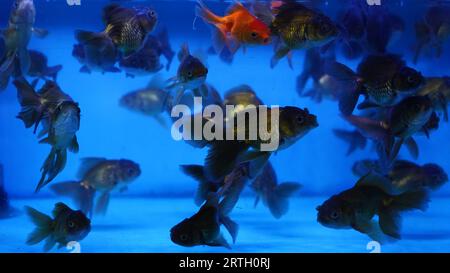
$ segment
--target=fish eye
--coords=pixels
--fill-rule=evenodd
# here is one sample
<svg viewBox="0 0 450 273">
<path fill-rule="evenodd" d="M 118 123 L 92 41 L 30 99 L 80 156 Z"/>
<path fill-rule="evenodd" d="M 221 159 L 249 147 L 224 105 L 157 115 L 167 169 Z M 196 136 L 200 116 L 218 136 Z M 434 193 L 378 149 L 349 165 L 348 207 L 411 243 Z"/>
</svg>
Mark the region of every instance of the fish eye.
<svg viewBox="0 0 450 273">
<path fill-rule="evenodd" d="M 181 236 L 180 234 L 180 238 L 183 242 L 184 241 L 188 240 L 188 236 L 186 234 L 182 234 Z"/>
<path fill-rule="evenodd" d="M 327 24 L 321 24 L 320 29 L 322 33 L 325 33 L 329 31 L 330 30 L 330 26 Z"/>
<path fill-rule="evenodd" d="M 128 175 L 133 175 L 134 173 L 134 169 L 133 168 L 129 168 L 127 171 Z"/>
<path fill-rule="evenodd" d="M 303 115 L 299 115 L 296 117 L 296 121 L 300 124 L 302 124 L 304 121 L 304 119 Z"/>
<path fill-rule="evenodd" d="M 75 227 L 75 223 L 73 221 L 69 221 L 68 223 L 68 227 L 71 228 Z"/>
<path fill-rule="evenodd" d="M 189 79 L 190 78 L 193 76 L 193 72 L 192 71 L 188 71 L 187 76 L 188 74 Z"/>
<path fill-rule="evenodd" d="M 407 77 L 407 81 L 410 83 L 414 83 L 416 79 L 414 75 L 411 75 Z"/>
<path fill-rule="evenodd" d="M 156 16 L 156 12 L 152 10 L 148 12 L 148 15 L 152 17 L 155 17 Z"/>
<path fill-rule="evenodd" d="M 251 34 L 252 38 L 257 38 L 258 34 L 256 32 L 252 32 Z"/>
<path fill-rule="evenodd" d="M 338 217 L 339 219 L 339 215 L 338 211 L 332 211 L 330 215 L 331 219 L 336 220 Z"/>
<path fill-rule="evenodd" d="M 421 109 L 421 105 L 419 104 L 414 104 L 413 106 L 413 110 L 417 112 L 419 112 Z"/>
</svg>

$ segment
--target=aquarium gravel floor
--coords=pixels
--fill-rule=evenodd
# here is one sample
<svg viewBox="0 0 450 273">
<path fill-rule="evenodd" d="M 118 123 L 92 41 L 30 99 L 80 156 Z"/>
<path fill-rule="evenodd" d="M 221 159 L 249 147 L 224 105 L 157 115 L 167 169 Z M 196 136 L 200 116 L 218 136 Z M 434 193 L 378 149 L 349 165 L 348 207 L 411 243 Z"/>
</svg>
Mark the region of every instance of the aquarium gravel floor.
<svg viewBox="0 0 450 273">
<path fill-rule="evenodd" d="M 370 240 L 365 236 L 352 230 L 335 230 L 324 228 L 316 222 L 315 207 L 323 201 L 326 197 L 302 198 L 292 201 L 289 213 L 280 220 L 273 219 L 265 207 L 253 208 L 253 198 L 242 198 L 231 217 L 240 224 L 239 236 L 236 243 L 231 250 L 203 246 L 188 248 L 177 246 L 170 241 L 169 231 L 172 226 L 194 213 L 197 209 L 191 199 L 183 198 L 178 199 L 152 198 L 118 198 L 111 200 L 110 208 L 107 216 L 94 218 L 91 233 L 80 244 L 81 252 L 89 253 L 104 252 L 212 252 L 237 253 L 246 252 L 371 252 L 366 248 Z M 410 212 L 403 216 L 403 239 L 398 242 L 382 245 L 381 252 L 445 252 L 450 244 L 450 211 L 441 209 L 445 206 L 445 198 L 434 198 L 426 214 L 419 212 Z M 0 252 L 41 252 L 42 245 L 29 246 L 25 245 L 26 236 L 33 228 L 32 224 L 23 213 L 19 218 L 0 221 Z M 53 199 L 19 199 L 11 201 L 15 207 L 22 208 L 26 205 L 30 205 L 46 213 L 51 211 L 54 204 L 60 200 Z M 64 248 L 54 252 L 71 252 Z"/>
</svg>

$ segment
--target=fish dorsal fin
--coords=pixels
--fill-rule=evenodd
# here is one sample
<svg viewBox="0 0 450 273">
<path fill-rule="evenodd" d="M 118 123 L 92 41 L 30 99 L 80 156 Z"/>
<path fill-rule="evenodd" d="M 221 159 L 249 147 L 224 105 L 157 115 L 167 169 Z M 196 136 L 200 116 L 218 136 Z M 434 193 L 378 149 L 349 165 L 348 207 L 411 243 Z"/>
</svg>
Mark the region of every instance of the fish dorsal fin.
<svg viewBox="0 0 450 273">
<path fill-rule="evenodd" d="M 355 186 L 356 187 L 362 187 L 366 186 L 375 187 L 390 195 L 396 195 L 401 194 L 395 188 L 392 183 L 390 179 L 384 176 L 379 174 L 372 171 L 358 180 Z"/>
<path fill-rule="evenodd" d="M 189 48 L 187 43 L 183 43 L 183 45 L 182 45 L 180 50 L 178 54 L 178 58 L 181 63 L 185 58 L 189 56 L 190 54 Z"/>
<path fill-rule="evenodd" d="M 232 14 L 239 11 L 244 11 L 248 12 L 246 8 L 243 5 L 243 4 L 238 1 L 234 1 L 226 11 L 226 14 Z"/>
<path fill-rule="evenodd" d="M 68 206 L 61 202 L 60 202 L 56 204 L 52 212 L 53 217 L 55 218 L 62 213 L 66 212 L 64 211 L 69 211 L 71 210 Z"/>
<path fill-rule="evenodd" d="M 151 80 L 147 86 L 148 89 L 160 89 L 160 90 L 164 89 L 165 85 L 165 81 L 162 77 L 161 74 L 156 74 Z"/>
<path fill-rule="evenodd" d="M 62 101 L 70 101 L 72 100 L 70 96 L 64 93 L 55 82 L 51 81 L 46 81 L 46 82 L 39 91 L 39 94 L 45 99 L 50 102 L 54 103 L 58 103 Z"/>
<path fill-rule="evenodd" d="M 88 172 L 94 167 L 103 162 L 107 160 L 106 158 L 88 157 L 90 158 L 85 158 L 81 159 L 81 164 L 78 171 L 77 176 L 78 179 L 83 179 Z"/>
<path fill-rule="evenodd" d="M 196 50 L 192 55 L 196 58 L 200 60 L 202 64 L 206 65 L 204 66 L 208 66 L 207 63 L 208 58 L 207 54 L 203 50 L 199 48 L 199 49 Z"/>
</svg>

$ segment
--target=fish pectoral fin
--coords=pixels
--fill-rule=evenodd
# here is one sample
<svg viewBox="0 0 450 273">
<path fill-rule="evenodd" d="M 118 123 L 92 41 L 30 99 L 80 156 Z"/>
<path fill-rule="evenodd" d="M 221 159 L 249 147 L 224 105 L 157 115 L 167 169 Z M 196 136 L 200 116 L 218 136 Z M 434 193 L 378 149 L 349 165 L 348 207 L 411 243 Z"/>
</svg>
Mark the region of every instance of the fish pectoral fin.
<svg viewBox="0 0 450 273">
<path fill-rule="evenodd" d="M 45 38 L 48 34 L 49 33 L 48 30 L 40 28 L 33 27 L 32 30 L 33 34 L 37 36 L 35 37 L 41 38 Z"/>
<path fill-rule="evenodd" d="M 357 221 L 359 222 L 352 224 L 352 228 L 361 233 L 368 235 L 371 239 L 380 243 L 380 244 L 384 244 L 390 241 L 394 238 L 391 238 L 385 235 L 377 222 L 373 220 L 368 220 L 370 221 Z"/>
<path fill-rule="evenodd" d="M 22 75 L 27 75 L 30 68 L 31 62 L 31 60 L 29 52 L 27 49 L 23 49 L 18 52 L 19 62 L 20 68 Z"/>
<path fill-rule="evenodd" d="M 385 209 L 380 212 L 379 217 L 379 223 L 380 227 L 384 234 L 385 234 L 392 237 L 397 239 L 401 239 L 400 231 L 401 227 L 401 219 L 399 214 L 400 213 Z"/>
<path fill-rule="evenodd" d="M 79 151 L 79 146 L 76 134 L 73 138 L 71 143 L 69 147 L 68 146 L 69 151 L 73 152 L 74 153 L 78 153 Z"/>
<path fill-rule="evenodd" d="M 224 247 L 228 249 L 231 249 L 231 247 L 222 234 L 219 234 L 219 236 L 213 240 L 206 243 L 206 245 L 211 246 L 219 246 Z"/>
<path fill-rule="evenodd" d="M 91 74 L 91 70 L 85 65 L 84 65 L 80 68 L 79 72 L 82 73 L 84 73 Z"/>
<path fill-rule="evenodd" d="M 266 165 L 272 153 L 268 152 L 256 151 L 248 151 L 248 152 L 239 157 L 238 160 L 239 163 L 248 163 L 248 177 L 253 178 L 257 177 L 260 173 L 261 171 Z"/>
<path fill-rule="evenodd" d="M 52 235 L 48 237 L 44 245 L 44 252 L 49 252 L 55 245 L 57 243 L 53 235 Z"/>
<path fill-rule="evenodd" d="M 217 141 L 212 143 L 207 155 L 204 166 L 205 174 L 206 178 L 212 181 L 222 178 L 227 175 L 230 174 L 238 162 L 238 159 L 242 153 L 246 151 L 249 147 L 246 143 L 238 141 L 225 141 Z"/>
<path fill-rule="evenodd" d="M 274 55 L 271 60 L 270 66 L 273 68 L 278 64 L 279 60 L 280 60 L 289 54 L 290 50 L 291 51 L 289 47 L 285 46 L 283 43 L 279 43 L 277 47 Z"/>
<path fill-rule="evenodd" d="M 101 215 L 105 215 L 109 204 L 110 198 L 110 193 L 108 192 L 103 192 L 97 201 L 97 203 L 95 207 L 95 214 Z"/>
<path fill-rule="evenodd" d="M 405 143 L 406 147 L 411 155 L 415 160 L 417 160 L 419 156 L 419 148 L 417 142 L 411 137 L 409 137 L 409 138 L 405 140 L 404 145 Z"/>
<path fill-rule="evenodd" d="M 359 104 L 357 108 L 360 110 L 368 109 L 371 108 L 376 108 L 380 106 L 372 102 L 368 99 L 366 98 L 364 101 Z"/>
</svg>

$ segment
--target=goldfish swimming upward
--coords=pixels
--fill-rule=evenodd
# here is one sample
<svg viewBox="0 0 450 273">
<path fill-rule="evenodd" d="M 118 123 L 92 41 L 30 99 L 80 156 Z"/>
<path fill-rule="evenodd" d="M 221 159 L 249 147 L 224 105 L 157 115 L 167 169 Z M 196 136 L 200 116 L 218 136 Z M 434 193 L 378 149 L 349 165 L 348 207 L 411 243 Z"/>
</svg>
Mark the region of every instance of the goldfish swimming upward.
<svg viewBox="0 0 450 273">
<path fill-rule="evenodd" d="M 216 15 L 210 11 L 202 1 L 197 0 L 196 15 L 201 18 L 207 23 L 215 26 L 213 33 L 213 45 L 216 52 L 220 53 L 226 46 L 233 55 L 238 50 L 241 45 L 265 45 L 269 44 L 271 40 L 270 37 L 271 33 L 269 27 L 248 11 L 241 3 L 237 2 L 229 8 L 226 15 L 222 17 Z"/>
</svg>

